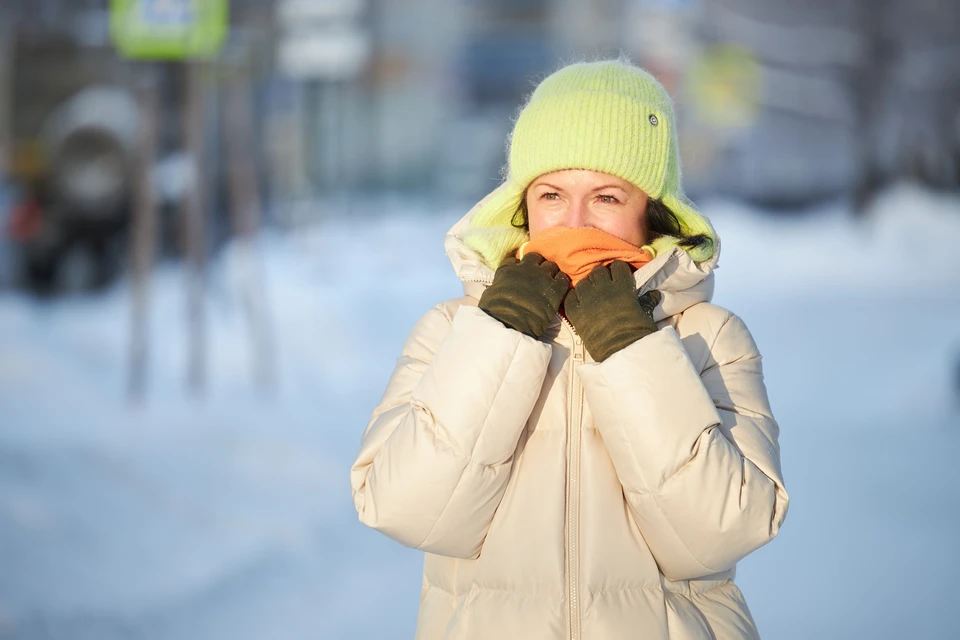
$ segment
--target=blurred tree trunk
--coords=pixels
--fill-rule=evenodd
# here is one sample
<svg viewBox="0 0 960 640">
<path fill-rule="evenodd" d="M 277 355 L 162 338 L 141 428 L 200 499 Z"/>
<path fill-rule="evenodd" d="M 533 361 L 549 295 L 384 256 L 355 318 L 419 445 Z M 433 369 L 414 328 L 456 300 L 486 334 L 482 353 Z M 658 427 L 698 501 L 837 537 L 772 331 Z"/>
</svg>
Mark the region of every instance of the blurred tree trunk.
<svg viewBox="0 0 960 640">
<path fill-rule="evenodd" d="M 892 177 L 891 167 L 883 167 L 878 156 L 878 138 L 889 133 L 883 131 L 884 104 L 889 98 L 889 68 L 894 57 L 894 42 L 886 37 L 884 16 L 888 14 L 892 2 L 888 0 L 860 0 L 858 4 L 861 50 L 861 62 L 853 79 L 853 88 L 857 130 L 857 171 L 854 189 L 854 213 L 859 216 L 866 210 L 875 195 Z"/>
<path fill-rule="evenodd" d="M 5 22 L 3 9 L 0 9 L 0 174 L 7 175 L 12 147 L 11 120 L 13 98 L 12 87 L 12 55 L 13 49 L 12 44 L 13 32 L 10 24 Z"/>
<path fill-rule="evenodd" d="M 204 302 L 205 286 L 205 240 L 203 174 L 204 138 L 203 125 L 205 112 L 204 105 L 204 63 L 189 62 L 184 65 L 186 88 L 186 107 L 184 117 L 184 136 L 186 151 L 190 159 L 192 170 L 182 207 L 184 254 L 187 264 L 187 318 L 189 335 L 187 385 L 191 391 L 201 395 L 206 389 L 206 335 Z"/>
<path fill-rule="evenodd" d="M 131 321 L 131 342 L 128 393 L 132 400 L 141 400 L 145 392 L 147 367 L 149 356 L 149 324 L 148 319 L 150 288 L 150 272 L 154 258 L 157 222 L 155 195 L 151 179 L 151 169 L 156 151 L 157 126 L 157 100 L 155 88 L 148 80 L 139 89 L 140 120 L 137 147 L 135 155 L 133 211 L 131 247 L 132 289 L 133 302 Z"/>
<path fill-rule="evenodd" d="M 243 70 L 229 81 L 224 102 L 223 135 L 225 147 L 230 196 L 230 217 L 237 244 L 237 259 L 240 293 L 249 325 L 253 350 L 254 381 L 262 388 L 271 388 L 274 381 L 273 351 L 269 328 L 269 316 L 265 291 L 263 268 L 258 249 L 258 233 L 260 226 L 260 201 L 255 163 L 254 132 L 249 84 Z"/>
</svg>

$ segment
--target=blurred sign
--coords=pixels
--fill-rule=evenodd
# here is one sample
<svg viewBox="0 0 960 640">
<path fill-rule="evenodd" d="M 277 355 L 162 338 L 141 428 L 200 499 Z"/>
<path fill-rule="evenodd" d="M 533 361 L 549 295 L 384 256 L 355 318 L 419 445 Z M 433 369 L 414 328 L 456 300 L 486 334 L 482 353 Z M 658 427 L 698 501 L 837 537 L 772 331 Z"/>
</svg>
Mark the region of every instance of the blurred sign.
<svg viewBox="0 0 960 640">
<path fill-rule="evenodd" d="M 286 74 L 295 77 L 314 78 L 343 79 L 357 76 L 363 71 L 370 57 L 371 45 L 368 33 L 356 27 L 337 27 L 318 29 L 290 34 L 279 42 L 278 57 L 279 68 Z"/>
<path fill-rule="evenodd" d="M 663 11 L 689 11 L 693 9 L 699 8 L 700 0 L 633 0 L 632 4 L 641 9 Z"/>
<path fill-rule="evenodd" d="M 277 21 L 282 31 L 278 39 L 277 62 L 281 71 L 287 75 L 302 78 L 340 80 L 355 77 L 363 72 L 371 57 L 372 45 L 369 30 L 361 23 L 367 6 L 365 0 L 284 0 L 277 5 Z"/>
<path fill-rule="evenodd" d="M 219 50 L 224 40 L 228 27 L 228 0 L 110 0 L 110 31 L 112 40 L 121 54 L 127 57 L 145 59 L 177 59 L 212 56 Z"/>
<path fill-rule="evenodd" d="M 731 129 L 747 127 L 755 122 L 761 101 L 762 81 L 760 65 L 753 54 L 748 49 L 735 45 L 721 44 L 707 47 L 689 68 L 687 82 L 694 108 L 701 121 L 712 126 Z"/>
<path fill-rule="evenodd" d="M 277 22 L 285 27 L 297 28 L 310 21 L 320 21 L 342 19 L 358 19 L 363 15 L 365 8 L 365 0 L 284 0 L 277 5 Z"/>
</svg>

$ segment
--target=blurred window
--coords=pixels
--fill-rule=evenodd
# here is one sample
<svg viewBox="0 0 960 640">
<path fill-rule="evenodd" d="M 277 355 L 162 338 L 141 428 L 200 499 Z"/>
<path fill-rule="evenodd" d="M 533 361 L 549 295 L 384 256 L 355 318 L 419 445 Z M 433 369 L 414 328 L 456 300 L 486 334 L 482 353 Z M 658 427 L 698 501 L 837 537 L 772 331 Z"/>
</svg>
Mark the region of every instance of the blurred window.
<svg viewBox="0 0 960 640">
<path fill-rule="evenodd" d="M 556 66 L 557 54 L 547 33 L 541 27 L 533 28 L 525 26 L 505 28 L 474 34 L 461 53 L 460 73 L 470 98 L 477 104 L 506 103 L 516 104 L 533 89 L 530 79 Z"/>
</svg>

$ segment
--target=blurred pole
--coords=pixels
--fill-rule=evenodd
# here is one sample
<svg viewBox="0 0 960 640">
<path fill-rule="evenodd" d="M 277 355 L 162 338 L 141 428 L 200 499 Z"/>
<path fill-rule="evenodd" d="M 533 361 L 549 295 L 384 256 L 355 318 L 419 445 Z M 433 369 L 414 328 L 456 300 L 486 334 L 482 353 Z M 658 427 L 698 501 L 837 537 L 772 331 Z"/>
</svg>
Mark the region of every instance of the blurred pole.
<svg viewBox="0 0 960 640">
<path fill-rule="evenodd" d="M 308 143 L 310 166 L 309 171 L 312 192 L 311 196 L 324 198 L 329 201 L 330 195 L 335 186 L 333 175 L 335 152 L 333 148 L 336 136 L 333 130 L 334 115 L 332 110 L 336 107 L 331 101 L 331 90 L 328 81 L 312 79 L 307 81 L 309 96 L 306 114 L 308 121 L 307 129 L 309 139 Z"/>
<path fill-rule="evenodd" d="M 226 93 L 223 127 L 230 195 L 230 215 L 232 227 L 238 243 L 238 265 L 240 272 L 240 293 L 249 324 L 253 349 L 254 378 L 257 385 L 266 390 L 274 386 L 274 361 L 265 288 L 265 280 L 257 242 L 260 225 L 260 204 L 257 175 L 254 161 L 255 155 L 250 91 L 245 72 L 239 71 L 229 84 Z"/>
<path fill-rule="evenodd" d="M 888 70 L 895 62 L 893 55 L 894 43 L 884 35 L 884 19 L 891 3 L 887 0 L 860 0 L 858 4 L 858 33 L 861 49 L 860 60 L 853 79 L 854 106 L 856 117 L 856 168 L 853 198 L 853 214 L 858 217 L 864 214 L 883 185 L 889 179 L 878 161 L 875 139 L 881 132 L 878 127 L 883 115 L 884 99 L 889 77 Z"/>
<path fill-rule="evenodd" d="M 348 207 L 349 203 L 346 194 L 344 142 L 345 138 L 344 98 L 343 81 L 336 79 L 323 83 L 324 88 L 322 109 L 319 115 L 323 118 L 324 143 L 324 181 L 327 188 L 328 217 L 333 218 L 349 215 Z"/>
<path fill-rule="evenodd" d="M 141 401 L 145 392 L 149 345 L 148 311 L 150 290 L 150 271 L 153 263 L 157 221 L 155 200 L 151 174 L 156 149 L 157 115 L 155 88 L 151 78 L 137 88 L 140 115 L 139 132 L 135 157 L 134 180 L 132 251 L 131 262 L 133 286 L 132 300 L 130 365 L 128 387 L 128 396 L 135 401 Z"/>
<path fill-rule="evenodd" d="M 203 202 L 203 125 L 205 113 L 204 106 L 204 69 L 201 62 L 185 62 L 183 71 L 186 77 L 186 101 L 183 121 L 186 152 L 192 167 L 192 179 L 188 181 L 187 189 L 181 210 L 184 248 L 184 255 L 187 262 L 187 294 L 188 358 L 187 387 L 195 393 L 202 394 L 206 389 L 206 346 L 204 301 L 205 285 L 205 232 Z"/>
<path fill-rule="evenodd" d="M 13 34 L 12 26 L 4 19 L 4 11 L 0 8 L 0 175 L 4 175 L 8 169 L 12 150 L 11 120 L 12 110 L 12 79 L 13 71 L 12 60 L 13 48 L 12 44 Z"/>
</svg>

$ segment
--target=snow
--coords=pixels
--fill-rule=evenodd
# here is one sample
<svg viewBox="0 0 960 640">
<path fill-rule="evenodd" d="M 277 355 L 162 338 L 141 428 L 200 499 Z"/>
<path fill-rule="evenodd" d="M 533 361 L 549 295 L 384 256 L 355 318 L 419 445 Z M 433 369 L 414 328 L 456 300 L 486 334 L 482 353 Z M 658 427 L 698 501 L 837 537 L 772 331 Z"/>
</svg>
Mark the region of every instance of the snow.
<svg viewBox="0 0 960 640">
<path fill-rule="evenodd" d="M 412 638 L 415 626 L 422 556 L 357 523 L 347 478 L 364 426 L 386 383 L 403 340 L 417 318 L 436 302 L 461 293 L 442 248 L 442 234 L 467 208 L 393 204 L 374 216 L 330 220 L 302 234 L 268 234 L 261 243 L 278 374 L 274 389 L 260 390 L 254 382 L 251 345 L 241 303 L 238 249 L 227 250 L 212 267 L 208 295 L 209 385 L 203 399 L 186 390 L 187 344 L 184 274 L 176 265 L 162 265 L 152 276 L 150 382 L 144 403 L 132 404 L 125 396 L 130 290 L 123 284 L 100 296 L 40 302 L 15 292 L 0 292 L 0 638 Z M 841 204 L 793 216 L 769 217 L 727 201 L 703 204 L 724 242 L 714 301 L 743 316 L 763 353 L 768 390 L 781 430 L 782 463 L 792 506 L 779 537 L 739 563 L 738 579 L 764 638 L 960 638 L 951 579 L 960 569 L 955 530 L 960 521 L 960 475 L 953 472 L 960 437 L 960 254 L 951 250 L 960 232 L 960 201 L 902 185 L 885 195 L 864 224 L 852 219 Z"/>
</svg>

